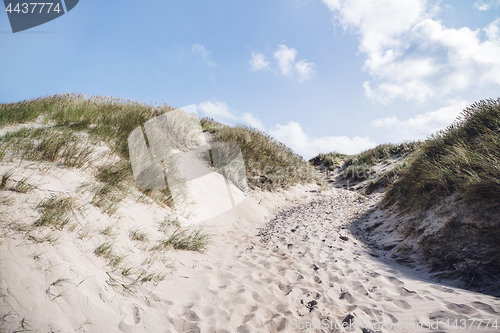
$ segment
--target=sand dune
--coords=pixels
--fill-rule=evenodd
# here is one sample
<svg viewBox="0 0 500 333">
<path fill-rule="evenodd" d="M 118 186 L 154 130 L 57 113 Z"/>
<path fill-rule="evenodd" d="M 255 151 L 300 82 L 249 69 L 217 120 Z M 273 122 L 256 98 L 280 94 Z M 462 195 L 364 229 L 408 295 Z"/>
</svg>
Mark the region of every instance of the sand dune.
<svg viewBox="0 0 500 333">
<path fill-rule="evenodd" d="M 128 239 L 129 229 L 139 225 L 155 240 L 159 222 L 172 212 L 154 205 L 125 200 L 114 215 L 109 216 L 96 209 L 78 189 L 89 176 L 83 171 L 32 167 L 16 168 L 12 180 L 19 181 L 28 170 L 36 189 L 26 194 L 9 191 L 1 191 L 3 202 L 1 209 L 4 234 L 0 241 L 0 328 L 2 332 L 26 331 L 43 332 L 289 332 L 301 331 L 320 332 L 404 332 L 421 331 L 474 332 L 497 331 L 490 326 L 500 318 L 500 300 L 494 297 L 447 286 L 427 280 L 425 270 L 418 266 L 412 270 L 373 254 L 359 239 L 356 229 L 348 228 L 352 220 L 375 207 L 380 199 L 379 194 L 364 198 L 354 192 L 342 189 L 320 192 L 313 186 L 298 186 L 285 193 L 252 193 L 234 209 L 202 222 L 205 228 L 215 236 L 206 253 L 186 252 L 167 252 L 148 266 L 143 263 L 149 259 L 139 244 Z M 55 242 L 31 242 L 20 229 L 39 218 L 38 202 L 51 195 L 76 195 L 86 208 L 74 216 L 80 226 L 86 226 L 95 233 L 87 238 L 82 235 L 84 228 L 54 232 Z M 105 260 L 94 253 L 96 246 L 106 238 L 98 231 L 112 224 L 117 246 L 132 264 L 165 273 L 165 279 L 156 283 L 152 281 L 136 286 L 133 292 L 121 289 Z M 1 171 L 12 170 L 13 165 L 3 165 Z M 12 228 L 7 222 L 17 222 L 18 230 Z M 488 329 L 482 320 L 491 319 Z"/>
</svg>

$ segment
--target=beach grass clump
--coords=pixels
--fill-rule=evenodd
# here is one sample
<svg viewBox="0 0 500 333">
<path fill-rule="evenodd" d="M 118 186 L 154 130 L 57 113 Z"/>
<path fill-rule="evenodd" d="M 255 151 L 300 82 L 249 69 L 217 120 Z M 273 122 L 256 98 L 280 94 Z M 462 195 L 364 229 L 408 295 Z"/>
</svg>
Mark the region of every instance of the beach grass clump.
<svg viewBox="0 0 500 333">
<path fill-rule="evenodd" d="M 95 176 L 98 181 L 109 185 L 110 186 L 116 186 L 120 185 L 123 181 L 133 181 L 133 176 L 131 167 L 130 162 L 123 159 L 120 159 L 119 161 L 99 166 Z"/>
<path fill-rule="evenodd" d="M 227 126 L 208 118 L 202 118 L 201 123 L 204 131 L 209 131 L 214 137 L 214 141 L 221 142 L 229 142 L 237 144 L 241 150 L 246 170 L 248 183 L 251 188 L 259 188 L 269 190 L 285 189 L 293 185 L 315 182 L 321 185 L 326 185 L 323 175 L 319 174 L 308 162 L 304 161 L 302 157 L 284 144 L 278 141 L 271 136 L 257 129 L 251 127 L 240 125 L 233 127 Z"/>
<path fill-rule="evenodd" d="M 210 243 L 211 236 L 205 232 L 203 228 L 199 227 L 194 229 L 180 228 L 176 228 L 172 233 L 161 239 L 157 243 L 152 249 L 162 251 L 171 249 L 178 250 L 190 251 L 203 252 Z"/>
<path fill-rule="evenodd" d="M 321 153 L 314 157 L 309 160 L 310 163 L 315 166 L 324 168 L 326 170 L 332 171 L 336 168 L 340 166 L 341 162 L 346 159 L 348 155 L 336 152 L 325 153 Z"/>
<path fill-rule="evenodd" d="M 114 250 L 113 248 L 113 244 L 109 242 L 105 242 L 97 246 L 94 252 L 98 257 L 101 257 L 105 258 L 110 266 L 116 268 L 122 263 L 125 257 L 125 255 L 117 255 Z"/>
<path fill-rule="evenodd" d="M 28 193 L 36 188 L 37 187 L 33 185 L 29 182 L 29 178 L 28 177 L 24 177 L 16 183 L 16 185 L 11 188 L 11 190 L 17 192 L 25 194 Z"/>
<path fill-rule="evenodd" d="M 17 131 L 8 133 L 1 138 L 0 143 L 8 151 L 25 160 L 36 161 L 59 162 L 68 167 L 74 167 L 81 168 L 88 164 L 93 151 L 93 147 L 85 142 L 84 138 L 69 131 L 63 131 L 41 128 L 36 129 L 30 128 L 25 128 Z"/>
<path fill-rule="evenodd" d="M 91 203 L 109 215 L 113 215 L 118 209 L 120 204 L 126 196 L 126 194 L 121 188 L 111 185 L 108 183 L 100 183 L 96 185 L 91 187 L 91 191 L 93 195 Z"/>
<path fill-rule="evenodd" d="M 131 240 L 143 242 L 147 242 L 148 240 L 147 234 L 143 231 L 141 231 L 138 227 L 134 227 L 136 228 L 131 229 L 129 233 L 129 237 Z"/>
<path fill-rule="evenodd" d="M 419 146 L 420 142 L 418 141 L 407 141 L 399 144 L 393 144 L 389 143 L 377 145 L 377 146 L 371 149 L 364 151 L 359 154 L 350 156 L 345 159 L 345 163 L 344 167 L 348 167 L 352 165 L 364 165 L 368 167 L 372 166 L 383 161 L 384 160 L 402 157 L 404 157 L 411 153 Z"/>
<path fill-rule="evenodd" d="M 71 221 L 70 215 L 75 208 L 75 203 L 73 198 L 68 197 L 60 198 L 55 197 L 51 197 L 41 201 L 36 207 L 42 210 L 42 215 L 34 224 L 35 227 L 39 227 L 46 226 L 55 229 L 61 230 Z"/>
<path fill-rule="evenodd" d="M 0 181 L 0 190 L 2 190 L 7 188 L 7 184 L 9 180 L 13 173 L 11 172 L 7 172 L 3 174 Z"/>
</svg>

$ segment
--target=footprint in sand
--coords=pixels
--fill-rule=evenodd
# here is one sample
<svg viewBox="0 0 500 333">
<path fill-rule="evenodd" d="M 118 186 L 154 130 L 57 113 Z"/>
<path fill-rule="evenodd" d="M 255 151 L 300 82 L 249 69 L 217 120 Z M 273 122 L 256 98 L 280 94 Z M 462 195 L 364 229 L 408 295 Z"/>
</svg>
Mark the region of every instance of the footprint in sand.
<svg viewBox="0 0 500 333">
<path fill-rule="evenodd" d="M 119 324 L 119 329 L 124 332 L 131 332 L 143 328 L 144 325 L 141 324 L 141 315 L 143 311 L 137 304 L 131 304 L 133 305 L 123 306 L 120 310 L 121 320 Z"/>
<path fill-rule="evenodd" d="M 476 302 L 472 302 L 471 304 L 474 308 L 488 313 L 489 314 L 494 314 L 499 313 L 493 309 L 494 308 L 489 305 L 478 301 L 474 301 Z"/>
</svg>

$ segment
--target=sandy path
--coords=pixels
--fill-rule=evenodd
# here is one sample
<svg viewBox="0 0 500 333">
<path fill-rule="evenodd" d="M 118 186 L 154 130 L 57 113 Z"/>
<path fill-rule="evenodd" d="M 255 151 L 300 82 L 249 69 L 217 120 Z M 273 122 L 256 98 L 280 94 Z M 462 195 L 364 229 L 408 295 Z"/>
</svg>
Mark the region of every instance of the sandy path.
<svg viewBox="0 0 500 333">
<path fill-rule="evenodd" d="M 499 329 L 485 329 L 484 323 L 477 330 L 478 320 L 470 330 L 471 320 L 466 322 L 466 329 L 461 329 L 463 319 L 500 319 L 500 300 L 493 297 L 424 281 L 407 268 L 373 257 L 363 243 L 357 240 L 348 227 L 351 221 L 375 206 L 379 197 L 362 198 L 356 193 L 341 189 L 315 194 L 303 187 L 294 196 L 267 194 L 250 198 L 234 210 L 207 222 L 206 227 L 216 235 L 207 253 L 176 252 L 170 254 L 175 265 L 169 266 L 166 278 L 156 286 L 151 281 L 138 287 L 135 293 L 120 293 L 108 286 L 105 262 L 93 254 L 93 247 L 86 241 L 77 240 L 73 234 L 67 234 L 55 245 L 31 245 L 17 236 L 7 237 L 0 242 L 0 315 L 9 314 L 0 323 L 0 331 L 7 332 L 29 330 L 36 332 L 253 332 L 439 332 L 495 332 Z M 132 216 L 127 209 L 126 219 L 136 219 L 130 223 L 154 226 L 153 219 L 146 219 L 150 207 Z M 306 204 L 283 210 L 269 221 L 269 212 L 278 207 L 292 207 L 297 197 Z M 355 319 L 358 327 L 337 329 L 345 319 Z M 44 258 L 41 263 L 31 258 L 35 249 Z M 448 330 L 443 325 L 449 318 L 451 327 L 456 319 L 455 327 Z M 422 322 L 422 327 L 403 328 L 415 322 Z M 67 281 L 53 285 L 57 278 L 71 278 Z M 379 327 L 381 320 L 387 327 Z M 308 202 L 311 195 L 315 198 Z"/>
<path fill-rule="evenodd" d="M 401 266 L 389 264 L 371 256 L 365 246 L 354 237 L 346 227 L 349 221 L 373 206 L 378 198 L 360 199 L 359 194 L 336 188 L 330 195 L 318 199 L 308 204 L 283 211 L 259 230 L 256 226 L 235 224 L 218 241 L 219 245 L 209 259 L 202 259 L 198 267 L 179 269 L 163 288 L 165 294 L 159 292 L 158 297 L 163 299 L 174 298 L 175 302 L 167 306 L 166 319 L 169 332 L 292 332 L 316 325 L 316 329 L 306 331 L 329 332 L 335 331 L 374 332 L 446 331 L 451 332 L 498 331 L 481 324 L 478 330 L 478 320 L 471 329 L 472 319 L 500 319 L 500 300 L 494 297 L 423 281 L 414 277 Z M 338 328 L 350 314 L 360 325 L 356 328 Z M 449 318 L 450 328 L 443 326 Z M 468 320 L 464 330 L 462 319 Z M 386 327 L 379 328 L 381 320 Z M 421 327 L 411 323 L 422 322 Z M 455 328 L 451 327 L 456 318 Z"/>
</svg>

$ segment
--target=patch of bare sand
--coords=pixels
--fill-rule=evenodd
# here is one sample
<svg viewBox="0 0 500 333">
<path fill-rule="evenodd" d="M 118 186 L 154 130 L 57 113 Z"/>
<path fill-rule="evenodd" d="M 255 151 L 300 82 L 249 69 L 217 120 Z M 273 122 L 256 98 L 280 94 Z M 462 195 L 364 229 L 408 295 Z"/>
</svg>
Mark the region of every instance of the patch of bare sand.
<svg viewBox="0 0 500 333">
<path fill-rule="evenodd" d="M 313 326 L 309 331 L 392 332 L 412 332 L 403 326 L 420 321 L 424 327 L 415 331 L 432 331 L 445 330 L 444 323 L 472 319 L 500 319 L 500 301 L 494 297 L 432 283 L 406 272 L 396 265 L 374 257 L 348 228 L 349 222 L 375 206 L 379 197 L 364 198 L 351 191 L 339 189 L 321 193 L 312 186 L 298 186 L 290 191 L 279 193 L 253 193 L 233 210 L 203 222 L 206 229 L 215 236 L 206 253 L 169 252 L 151 268 L 167 273 L 165 279 L 157 284 L 149 282 L 136 287 L 133 293 L 123 291 L 113 284 L 106 261 L 94 254 L 95 247 L 105 239 L 98 231 L 87 238 L 76 232 L 62 232 L 57 242 L 36 244 L 10 229 L 0 241 L 0 328 L 6 332 L 29 330 L 41 332 L 293 332 Z M 138 226 L 145 229 L 154 241 L 158 223 L 171 213 L 152 204 L 125 201 L 111 218 L 89 205 L 90 198 L 80 195 L 77 200 L 87 201 L 87 211 L 77 216 L 78 224 L 97 231 L 113 223 L 117 247 L 127 254 L 127 260 L 138 265 L 146 259 L 140 245 L 128 239 L 129 229 Z M 32 178 L 40 183 L 37 189 L 28 194 L 1 192 L 14 200 L 1 206 L 3 222 L 7 222 L 6 217 L 28 225 L 40 215 L 35 206 L 39 200 L 55 193 L 74 194 L 88 176 L 79 171 L 59 169 L 52 172 L 32 170 Z M 334 325 L 350 319 L 360 326 L 336 329 Z M 485 324 L 470 329 L 468 320 L 466 332 L 485 331 Z M 61 182 L 46 182 L 43 177 L 61 178 Z M 55 190 L 40 185 L 53 183 L 58 185 Z M 426 327 L 438 320 L 442 323 L 440 327 Z M 446 332 L 465 332 L 459 327 Z M 391 328 L 376 326 L 382 322 Z M 279 209 L 286 209 L 273 217 Z"/>
</svg>

